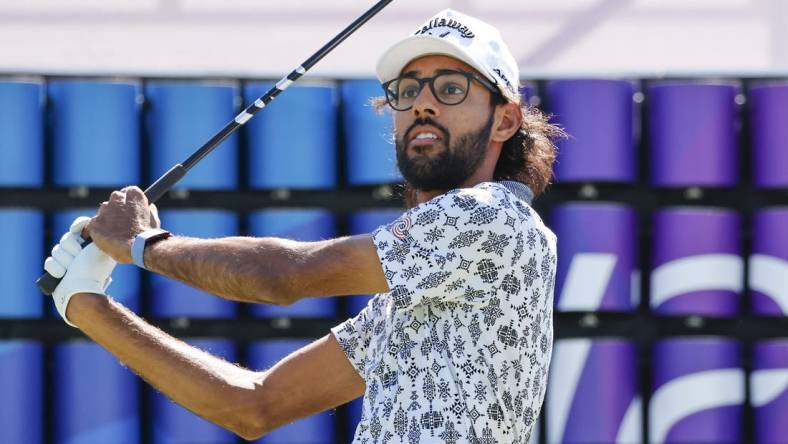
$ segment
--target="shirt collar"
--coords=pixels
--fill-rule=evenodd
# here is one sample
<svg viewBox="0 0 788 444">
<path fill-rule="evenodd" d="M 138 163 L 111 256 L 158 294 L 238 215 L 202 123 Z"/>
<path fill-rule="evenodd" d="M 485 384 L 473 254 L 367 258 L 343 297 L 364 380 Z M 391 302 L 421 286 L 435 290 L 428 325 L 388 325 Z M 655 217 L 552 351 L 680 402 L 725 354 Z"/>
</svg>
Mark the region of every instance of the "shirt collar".
<svg viewBox="0 0 788 444">
<path fill-rule="evenodd" d="M 503 180 L 496 182 L 507 188 L 511 192 L 518 198 L 524 201 L 529 205 L 531 205 L 534 198 L 534 194 L 532 190 L 526 185 L 520 182 L 509 180 Z"/>
</svg>

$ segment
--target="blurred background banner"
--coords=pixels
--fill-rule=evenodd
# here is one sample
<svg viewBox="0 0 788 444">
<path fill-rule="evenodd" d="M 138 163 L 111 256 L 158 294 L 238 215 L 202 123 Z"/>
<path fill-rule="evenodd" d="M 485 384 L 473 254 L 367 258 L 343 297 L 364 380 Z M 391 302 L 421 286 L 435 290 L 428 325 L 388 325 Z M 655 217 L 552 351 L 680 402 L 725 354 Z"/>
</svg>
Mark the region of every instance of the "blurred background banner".
<svg viewBox="0 0 788 444">
<path fill-rule="evenodd" d="M 400 0 L 352 36 L 313 70 L 316 75 L 347 77 L 370 77 L 382 49 L 413 30 L 436 12 L 448 6 L 495 24 L 503 33 L 521 67 L 521 71 L 530 77 L 620 74 L 634 76 L 683 73 L 724 74 L 762 74 L 788 70 L 788 6 L 781 0 L 532 0 L 517 2 L 506 0 Z M 325 4 L 311 0 L 293 0 L 285 4 L 244 0 L 118 0 L 106 3 L 99 0 L 77 0 L 66 3 L 55 0 L 5 0 L 0 6 L 0 40 L 15 43 L 0 47 L 0 71 L 160 75 L 281 77 L 370 5 L 353 0 L 337 0 Z"/>
<path fill-rule="evenodd" d="M 372 71 L 383 50 L 441 9 L 451 7 L 497 25 L 521 66 L 523 103 L 543 109 L 572 136 L 560 142 L 554 182 L 533 207 L 559 237 L 555 298 L 555 344 L 545 404 L 529 443 L 788 443 L 788 2 L 781 0 L 441 0 L 432 2 L 397 0 L 351 37 L 202 162 L 158 203 L 164 227 L 184 237 L 271 236 L 307 241 L 368 233 L 396 219 L 404 211 L 388 110 L 377 111 L 371 101 L 383 92 Z M 91 215 L 113 189 L 132 184 L 147 185 L 202 144 L 248 104 L 370 6 L 372 2 L 295 0 L 287 2 L 180 0 L 5 0 L 0 6 L 0 112 L 0 225 L 5 229 L 0 265 L 0 443 L 53 444 L 241 443 L 240 439 L 179 407 L 143 383 L 115 359 L 64 323 L 33 284 L 51 247 L 77 215 Z M 189 343 L 255 370 L 264 370 L 367 306 L 371 295 L 309 299 L 290 306 L 250 306 L 224 300 L 126 264 L 117 268 L 109 290 L 115 299 Z M 351 442 L 361 411 L 360 399 L 345 406 L 288 425 L 258 442 L 314 444 Z M 524 245 L 538 242 L 523 232 Z"/>
</svg>

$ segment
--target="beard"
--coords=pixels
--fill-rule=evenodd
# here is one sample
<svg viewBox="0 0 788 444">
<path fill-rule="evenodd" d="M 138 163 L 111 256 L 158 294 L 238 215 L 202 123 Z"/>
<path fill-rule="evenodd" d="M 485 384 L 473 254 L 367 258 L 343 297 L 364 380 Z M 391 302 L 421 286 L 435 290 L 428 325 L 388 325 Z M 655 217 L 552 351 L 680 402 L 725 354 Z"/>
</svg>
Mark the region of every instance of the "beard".
<svg viewBox="0 0 788 444">
<path fill-rule="evenodd" d="M 449 131 L 429 118 L 417 119 L 404 134 L 396 139 L 396 147 L 397 165 L 402 175 L 408 184 L 415 188 L 423 191 L 446 190 L 458 188 L 475 172 L 485 156 L 493 123 L 494 113 L 491 112 L 486 122 L 481 128 L 459 136 L 456 143 L 452 144 L 452 139 Z M 418 148 L 415 156 L 409 157 L 405 140 L 413 128 L 418 125 L 432 125 L 444 134 L 440 143 L 444 143 L 444 150 L 433 156 L 420 153 Z"/>
</svg>

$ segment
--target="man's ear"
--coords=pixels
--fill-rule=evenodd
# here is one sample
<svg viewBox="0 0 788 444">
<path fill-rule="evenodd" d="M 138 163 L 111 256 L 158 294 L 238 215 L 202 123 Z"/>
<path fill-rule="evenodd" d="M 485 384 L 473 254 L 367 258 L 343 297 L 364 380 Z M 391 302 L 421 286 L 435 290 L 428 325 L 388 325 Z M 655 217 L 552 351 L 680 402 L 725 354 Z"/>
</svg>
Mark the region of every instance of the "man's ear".
<svg viewBox="0 0 788 444">
<path fill-rule="evenodd" d="M 521 128 L 523 116 L 520 106 L 514 103 L 509 102 L 497 106 L 495 111 L 496 115 L 493 127 L 491 133 L 491 140 L 497 142 L 504 142 L 508 140 Z"/>
</svg>

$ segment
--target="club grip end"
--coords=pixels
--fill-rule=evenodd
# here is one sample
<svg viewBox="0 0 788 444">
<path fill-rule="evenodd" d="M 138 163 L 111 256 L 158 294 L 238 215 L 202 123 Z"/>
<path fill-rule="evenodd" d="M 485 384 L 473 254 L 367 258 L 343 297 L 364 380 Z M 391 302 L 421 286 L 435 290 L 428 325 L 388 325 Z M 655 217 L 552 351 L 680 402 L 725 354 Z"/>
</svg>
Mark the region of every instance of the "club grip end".
<svg viewBox="0 0 788 444">
<path fill-rule="evenodd" d="M 36 284 L 43 294 L 48 296 L 52 294 L 59 283 L 60 283 L 61 279 L 55 277 L 47 273 L 45 273 L 37 279 Z"/>
</svg>

